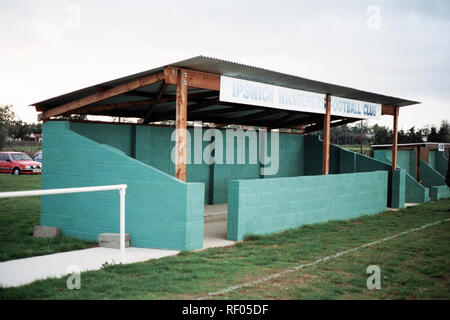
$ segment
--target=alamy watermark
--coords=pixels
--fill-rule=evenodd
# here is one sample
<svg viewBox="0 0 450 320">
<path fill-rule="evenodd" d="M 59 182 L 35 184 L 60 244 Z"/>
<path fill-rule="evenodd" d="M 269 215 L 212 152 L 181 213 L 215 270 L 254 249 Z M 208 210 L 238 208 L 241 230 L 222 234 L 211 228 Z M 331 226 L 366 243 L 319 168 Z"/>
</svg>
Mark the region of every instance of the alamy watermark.
<svg viewBox="0 0 450 320">
<path fill-rule="evenodd" d="M 71 4 L 66 8 L 66 12 L 67 16 L 65 25 L 68 29 L 73 30 L 80 29 L 81 25 L 81 9 L 78 5 L 74 4 Z"/>
<path fill-rule="evenodd" d="M 172 133 L 171 140 L 176 141 L 182 136 L 186 136 L 186 164 L 257 164 L 261 164 L 261 175 L 274 175 L 278 173 L 279 167 L 279 131 L 271 131 L 269 135 L 266 129 L 261 129 L 256 130 L 252 129 L 245 130 L 241 129 L 229 129 L 221 130 L 214 128 L 210 128 L 205 130 L 199 125 L 195 125 L 193 131 L 193 136 L 188 130 L 182 129 L 175 129 Z M 177 155 L 176 143 L 172 150 L 171 155 L 172 163 L 179 164 L 181 160 Z"/>
<path fill-rule="evenodd" d="M 370 5 L 366 10 L 367 17 L 366 21 L 366 25 L 368 29 L 373 30 L 377 30 L 381 29 L 381 9 L 379 6 L 375 5 Z"/>
<path fill-rule="evenodd" d="M 371 265 L 367 267 L 366 272 L 367 274 L 371 274 L 367 279 L 366 284 L 368 289 L 370 290 L 377 289 L 377 290 L 381 289 L 381 270 L 379 266 L 375 265 Z"/>
<path fill-rule="evenodd" d="M 67 268 L 67 271 L 70 275 L 67 280 L 66 283 L 67 289 L 71 290 L 76 289 L 78 290 L 81 289 L 81 271 L 80 267 L 75 265 L 72 265 Z"/>
</svg>

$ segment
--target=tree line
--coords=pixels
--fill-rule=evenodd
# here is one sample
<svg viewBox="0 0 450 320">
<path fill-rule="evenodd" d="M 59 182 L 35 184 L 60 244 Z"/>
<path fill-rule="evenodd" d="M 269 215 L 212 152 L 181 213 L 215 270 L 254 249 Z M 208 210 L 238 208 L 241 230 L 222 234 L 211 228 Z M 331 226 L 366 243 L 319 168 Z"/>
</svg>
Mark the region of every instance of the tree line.
<svg viewBox="0 0 450 320">
<path fill-rule="evenodd" d="M 17 119 L 14 113 L 11 105 L 6 105 L 4 106 L 0 106 L 0 150 L 4 148 L 8 138 L 15 139 L 26 140 L 31 133 L 38 134 L 42 132 L 42 123 L 26 123 L 22 121 Z"/>
<path fill-rule="evenodd" d="M 331 128 L 330 135 L 331 143 L 342 145 L 369 144 L 391 144 L 393 131 L 389 128 L 385 126 L 380 126 L 376 124 L 372 126 L 368 125 L 367 121 L 363 121 L 353 125 L 345 125 Z M 26 123 L 16 118 L 11 105 L 4 105 L 0 107 L 0 149 L 3 148 L 7 138 L 25 140 L 32 133 L 42 133 L 42 123 Z M 450 125 L 448 120 L 443 120 L 439 128 L 434 126 L 417 129 L 414 126 L 407 130 L 399 130 L 398 135 L 398 143 L 440 142 L 450 143 Z M 79 116 L 61 116 L 60 119 L 86 119 L 85 115 Z"/>
<path fill-rule="evenodd" d="M 351 126 L 347 125 L 331 128 L 330 133 L 330 141 L 334 144 L 347 145 L 362 144 L 392 144 L 393 130 L 385 126 L 380 126 L 376 124 L 370 127 L 365 120 L 363 122 Z M 429 127 L 425 127 L 418 129 L 414 126 L 407 130 L 402 129 L 398 131 L 398 143 L 410 143 L 433 142 L 450 143 L 450 125 L 448 120 L 443 120 L 439 128 L 434 126 Z"/>
</svg>

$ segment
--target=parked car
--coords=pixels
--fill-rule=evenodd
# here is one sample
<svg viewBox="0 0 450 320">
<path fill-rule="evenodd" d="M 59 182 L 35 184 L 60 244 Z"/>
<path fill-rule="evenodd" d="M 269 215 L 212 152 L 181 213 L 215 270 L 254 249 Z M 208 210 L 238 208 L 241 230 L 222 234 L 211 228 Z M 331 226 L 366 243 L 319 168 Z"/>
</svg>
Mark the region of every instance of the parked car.
<svg viewBox="0 0 450 320">
<path fill-rule="evenodd" d="M 8 173 L 16 175 L 23 174 L 41 174 L 41 168 L 42 166 L 40 162 L 33 161 L 28 155 L 22 152 L 13 152 L 8 151 L 4 152 L 0 152 L 0 173 Z"/>
<path fill-rule="evenodd" d="M 40 150 L 32 156 L 32 160 L 42 163 L 42 150 Z"/>
</svg>

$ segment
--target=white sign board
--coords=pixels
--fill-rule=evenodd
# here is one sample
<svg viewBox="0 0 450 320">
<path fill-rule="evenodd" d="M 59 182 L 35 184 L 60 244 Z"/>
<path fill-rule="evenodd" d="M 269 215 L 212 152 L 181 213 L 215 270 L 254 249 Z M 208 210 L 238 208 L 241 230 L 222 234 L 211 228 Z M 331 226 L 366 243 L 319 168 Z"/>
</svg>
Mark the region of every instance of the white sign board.
<svg viewBox="0 0 450 320">
<path fill-rule="evenodd" d="M 444 144 L 440 143 L 438 145 L 438 151 L 440 152 L 444 152 L 445 150 Z"/>
<path fill-rule="evenodd" d="M 295 111 L 325 114 L 325 101 L 326 95 L 305 91 L 272 85 L 251 81 L 221 76 L 220 91 L 220 101 L 267 107 Z M 364 119 L 378 119 L 381 115 L 381 105 L 354 100 L 341 98 L 331 96 L 331 114 L 353 118 Z"/>
</svg>

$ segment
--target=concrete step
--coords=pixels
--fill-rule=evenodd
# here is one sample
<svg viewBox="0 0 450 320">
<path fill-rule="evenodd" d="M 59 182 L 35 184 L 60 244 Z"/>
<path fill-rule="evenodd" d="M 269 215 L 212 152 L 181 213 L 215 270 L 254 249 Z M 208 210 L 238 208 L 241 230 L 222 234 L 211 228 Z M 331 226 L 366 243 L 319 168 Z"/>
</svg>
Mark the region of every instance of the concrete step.
<svg viewBox="0 0 450 320">
<path fill-rule="evenodd" d="M 103 233 L 98 235 L 99 248 L 100 247 L 110 248 L 119 249 L 120 247 L 120 233 Z M 126 248 L 130 246 L 130 234 L 125 234 L 125 246 Z"/>
<path fill-rule="evenodd" d="M 225 213 L 205 215 L 204 218 L 204 223 L 209 223 L 213 222 L 226 221 L 227 219 L 227 214 L 225 211 Z"/>
</svg>

